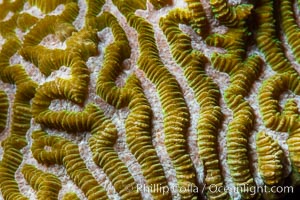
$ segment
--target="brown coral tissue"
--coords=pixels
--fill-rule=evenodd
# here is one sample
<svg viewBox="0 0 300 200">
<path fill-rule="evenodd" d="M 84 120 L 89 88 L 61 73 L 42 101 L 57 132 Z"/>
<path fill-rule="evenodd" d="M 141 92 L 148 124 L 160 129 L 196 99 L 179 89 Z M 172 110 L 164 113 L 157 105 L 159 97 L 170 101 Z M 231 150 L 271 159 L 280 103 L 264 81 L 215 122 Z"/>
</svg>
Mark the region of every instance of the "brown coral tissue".
<svg viewBox="0 0 300 200">
<path fill-rule="evenodd" d="M 78 0 L 0 0 L 0 200 L 43 200 L 47 199 L 94 200 L 234 200 L 274 200 L 297 199 L 300 186 L 300 39 L 300 0 Z"/>
</svg>

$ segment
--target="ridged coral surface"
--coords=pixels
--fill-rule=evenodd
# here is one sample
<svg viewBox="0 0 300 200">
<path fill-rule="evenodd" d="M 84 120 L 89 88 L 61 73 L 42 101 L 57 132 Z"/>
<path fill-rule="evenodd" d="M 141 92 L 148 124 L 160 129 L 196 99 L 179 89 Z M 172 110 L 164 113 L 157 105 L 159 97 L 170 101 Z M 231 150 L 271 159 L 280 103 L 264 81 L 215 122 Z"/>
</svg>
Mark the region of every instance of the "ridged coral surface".
<svg viewBox="0 0 300 200">
<path fill-rule="evenodd" d="M 299 1 L 279 0 L 241 1 L 211 0 L 1 0 L 0 6 L 0 199 L 9 200 L 45 199 L 84 200 L 118 199 L 127 200 L 149 199 L 160 200 L 174 199 L 193 200 L 262 199 L 271 200 L 283 198 L 300 184 L 300 125 L 299 110 L 300 78 Z"/>
</svg>

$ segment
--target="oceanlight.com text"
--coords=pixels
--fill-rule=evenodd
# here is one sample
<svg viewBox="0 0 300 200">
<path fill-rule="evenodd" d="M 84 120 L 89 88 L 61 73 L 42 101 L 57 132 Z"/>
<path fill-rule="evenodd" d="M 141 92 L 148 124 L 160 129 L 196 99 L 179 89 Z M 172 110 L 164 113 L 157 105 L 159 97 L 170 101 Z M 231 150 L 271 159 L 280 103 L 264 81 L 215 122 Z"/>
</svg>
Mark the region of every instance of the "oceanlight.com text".
<svg viewBox="0 0 300 200">
<path fill-rule="evenodd" d="M 270 193 L 285 194 L 292 193 L 295 191 L 294 190 L 293 186 L 252 186 L 242 185 L 237 187 L 233 187 L 219 186 L 213 184 L 208 186 L 204 185 L 204 187 L 200 188 L 196 187 L 195 185 L 191 185 L 186 187 L 181 187 L 175 186 L 171 187 L 167 186 L 163 186 L 159 184 L 150 185 L 150 186 L 146 185 L 138 184 L 136 186 L 136 190 L 137 190 L 144 193 L 160 193 L 164 194 L 169 192 L 174 193 L 177 191 L 181 193 L 190 192 L 195 193 L 199 193 L 199 192 L 203 193 L 207 192 L 214 193 L 226 192 L 233 193 L 237 193 L 239 192 L 253 194 L 253 195 L 257 193 Z M 127 188 L 131 190 L 133 189 L 131 188 Z"/>
</svg>

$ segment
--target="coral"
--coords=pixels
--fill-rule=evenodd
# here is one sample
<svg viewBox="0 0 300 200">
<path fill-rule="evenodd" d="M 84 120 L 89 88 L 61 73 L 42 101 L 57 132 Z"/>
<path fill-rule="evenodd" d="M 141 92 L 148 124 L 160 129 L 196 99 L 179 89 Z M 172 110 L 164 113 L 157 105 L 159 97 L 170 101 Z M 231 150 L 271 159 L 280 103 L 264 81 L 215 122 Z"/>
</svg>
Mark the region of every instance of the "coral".
<svg viewBox="0 0 300 200">
<path fill-rule="evenodd" d="M 70 193 L 66 193 L 63 198 L 63 200 L 80 200 L 75 193 L 69 192 Z"/>
<path fill-rule="evenodd" d="M 92 41 L 96 40 L 95 32 L 88 32 L 88 30 L 83 29 L 76 34 L 71 35 L 76 42 L 69 40 L 65 43 L 67 43 L 67 48 L 65 52 L 65 56 L 61 56 L 54 58 L 58 61 L 54 62 L 60 66 L 60 64 L 70 66 L 71 70 L 72 79 L 70 80 L 59 78 L 53 81 L 44 84 L 40 87 L 38 89 L 32 103 L 32 112 L 38 123 L 39 121 L 39 115 L 43 115 L 43 112 L 47 112 L 48 108 L 51 103 L 51 100 L 65 98 L 75 102 L 79 104 L 83 102 L 86 96 L 89 79 L 89 73 L 85 63 L 83 59 L 89 55 L 96 53 L 95 45 Z M 82 48 L 79 52 L 78 50 L 79 45 Z"/>
<path fill-rule="evenodd" d="M 27 13 L 23 13 L 19 15 L 17 19 L 17 24 L 16 24 L 18 28 L 19 28 L 24 32 L 28 30 L 34 25 L 37 23 L 38 20 L 39 19 Z"/>
<path fill-rule="evenodd" d="M 4 149 L 4 153 L 2 159 L 0 163 L 0 171 L 2 176 L 0 178 L 1 184 L 0 182 L 1 192 L 2 194 L 4 199 L 15 199 L 26 200 L 29 198 L 27 198 L 20 193 L 18 185 L 16 181 L 15 180 L 15 173 L 17 170 L 23 159 L 23 156 L 19 149 L 21 149 L 21 147 L 25 146 L 25 141 L 23 140 L 18 139 L 17 137 L 12 135 L 12 136 L 7 139 L 1 144 L 3 149 Z"/>
<path fill-rule="evenodd" d="M 170 0 L 150 0 L 150 1 L 156 9 L 159 9 L 167 5 L 172 3 L 172 1 Z"/>
<path fill-rule="evenodd" d="M 273 70 L 279 73 L 287 72 L 287 71 L 295 73 L 294 67 L 290 63 L 285 56 L 284 51 L 281 43 L 276 36 L 276 21 L 274 17 L 275 13 L 273 5 L 273 0 L 264 0 L 259 2 L 255 9 L 256 18 L 255 19 L 257 22 L 257 30 L 255 39 L 258 47 L 262 52 L 265 56 L 267 63 L 271 66 Z"/>
<path fill-rule="evenodd" d="M 130 25 L 137 30 L 140 47 L 140 55 L 138 61 L 139 68 L 143 70 L 148 78 L 156 85 L 164 112 L 164 121 L 165 143 L 168 152 L 176 171 L 179 187 L 185 188 L 192 187 L 190 188 L 196 187 L 196 174 L 190 158 L 187 151 L 187 142 L 185 136 L 189 120 L 189 113 L 180 88 L 176 80 L 164 66 L 160 58 L 154 37 L 154 33 L 151 24 L 142 18 L 137 16 L 132 12 L 128 12 L 124 7 L 125 2 L 113 1 L 120 11 L 126 18 L 129 24 Z M 193 199 L 197 196 L 190 190 L 182 190 L 181 195 L 183 199 Z M 149 56 L 153 59 L 148 60 Z"/>
<path fill-rule="evenodd" d="M 26 200 L 30 198 L 24 186 L 25 181 L 35 190 L 37 199 L 77 199 L 86 198 L 92 200 L 115 198 L 120 199 L 175 199 L 228 199 L 251 199 L 280 199 L 284 194 L 248 190 L 263 184 L 268 188 L 287 185 L 298 186 L 300 182 L 300 123 L 298 103 L 300 88 L 298 41 L 299 29 L 296 18 L 300 14 L 293 10 L 293 1 L 279 0 L 243 1 L 242 5 L 224 0 L 184 0 L 180 1 L 162 0 L 81 0 L 3 0 L 0 4 L 0 130 L 1 134 L 0 165 L 0 184 L 1 198 L 5 200 Z M 65 191 L 63 176 L 68 176 L 75 185 Z M 225 188 L 233 185 L 239 190 L 237 194 Z M 148 191 L 140 190 L 141 185 L 155 189 Z M 54 169 L 59 166 L 63 168 L 60 175 Z M 67 76 L 60 76 L 63 69 L 67 69 Z M 227 75 L 229 86 L 222 82 Z M 255 110 L 255 100 L 258 104 L 259 115 Z M 256 135 L 256 150 L 252 138 Z M 253 86 L 262 83 L 259 90 Z M 258 171 L 252 168 L 258 164 Z M 289 55 L 289 47 L 294 56 Z M 77 192 L 76 187 L 83 192 Z M 252 53 L 259 51 L 263 54 Z"/>
<path fill-rule="evenodd" d="M 126 87 L 130 88 L 132 95 L 128 108 L 130 109 L 130 113 L 127 118 L 125 123 L 126 129 L 126 141 L 130 150 L 135 156 L 137 160 L 140 164 L 145 178 L 149 186 L 150 185 L 160 185 L 161 188 L 168 188 L 167 180 L 166 180 L 164 172 L 152 143 L 151 134 L 151 124 L 152 114 L 150 105 L 145 96 L 142 90 L 141 84 L 135 75 L 133 75 L 128 78 Z M 155 199 L 172 199 L 169 191 L 162 193 L 159 191 L 153 191 L 152 194 Z"/>
<path fill-rule="evenodd" d="M 290 152 L 290 156 L 292 163 L 293 170 L 296 172 L 297 176 L 299 176 L 300 170 L 300 164 L 299 159 L 300 155 L 299 150 L 300 145 L 299 140 L 300 140 L 300 136 L 299 132 L 300 128 L 299 122 L 298 122 L 291 128 L 289 137 L 287 141 L 289 152 Z"/>
<path fill-rule="evenodd" d="M 288 44 L 290 45 L 294 55 L 297 62 L 300 63 L 300 48 L 299 50 L 300 43 L 298 42 L 298 38 L 300 34 L 300 30 L 294 17 L 292 1 L 284 0 L 280 0 L 279 2 L 280 14 L 282 26 L 282 28 L 285 34 Z"/>
<path fill-rule="evenodd" d="M 260 109 L 265 126 L 273 130 L 284 132 L 288 132 L 295 123 L 298 117 L 297 112 L 291 106 L 294 104 L 287 104 L 285 107 L 283 112 L 280 111 L 279 101 L 279 97 L 284 91 L 289 89 L 295 94 L 299 95 L 300 90 L 300 86 L 299 81 L 300 77 L 297 75 L 289 73 L 284 73 L 282 74 L 277 74 L 270 78 L 266 80 L 261 88 L 259 95 L 259 99 Z"/>
<path fill-rule="evenodd" d="M 282 163 L 283 156 L 283 152 L 280 147 L 277 141 L 274 140 L 264 132 L 259 132 L 256 137 L 256 141 L 258 156 L 258 165 L 260 172 L 260 173 L 264 180 L 265 184 L 270 185 L 279 185 L 282 183 L 283 177 L 283 161 Z"/>
<path fill-rule="evenodd" d="M 86 167 L 86 165 L 83 160 L 80 156 L 79 151 L 77 145 L 61 137 L 57 136 L 48 136 L 45 132 L 41 131 L 36 131 L 32 133 L 32 137 L 34 140 L 31 149 L 34 158 L 40 163 L 51 165 L 52 164 L 57 164 L 64 165 L 69 176 L 83 192 L 88 199 L 107 199 L 106 193 L 103 187 L 101 187 Z M 51 147 L 50 151 L 45 150 L 45 146 Z M 26 178 L 26 172 L 25 174 Z"/>
<path fill-rule="evenodd" d="M 115 41 L 107 47 L 105 52 L 103 66 L 98 76 L 96 89 L 98 94 L 108 103 L 117 108 L 121 108 L 126 106 L 131 110 L 125 123 L 126 125 L 126 141 L 130 150 L 135 156 L 137 160 L 141 165 L 143 173 L 149 185 L 161 185 L 161 187 L 168 187 L 164 172 L 158 158 L 152 143 L 151 134 L 151 108 L 143 92 L 139 81 L 135 75 L 131 75 L 127 80 L 124 87 L 122 88 L 117 87 L 115 83 L 117 77 L 123 70 L 122 62 L 129 57 L 130 47 L 125 33 L 118 23 L 115 17 L 108 13 L 104 12 L 98 19 L 98 29 L 101 30 L 107 26 L 111 27 L 115 40 Z M 170 198 L 170 192 L 162 193 L 153 191 L 153 196 L 157 199 L 163 199 Z"/>
<path fill-rule="evenodd" d="M 37 191 L 37 199 L 50 199 L 48 200 L 57 199 L 58 197 L 58 193 L 62 186 L 61 187 L 61 182 L 55 175 L 48 173 L 46 173 L 34 167 L 33 165 L 25 164 L 22 169 L 22 174 L 23 172 L 24 177 L 27 181 L 33 188 L 33 189 Z"/>
<path fill-rule="evenodd" d="M 225 91 L 224 98 L 227 105 L 233 112 L 233 120 L 229 122 L 226 135 L 227 157 L 227 162 L 236 187 L 241 187 L 245 186 L 249 188 L 256 186 L 253 176 L 251 173 L 249 160 L 247 152 L 248 150 L 248 139 L 250 132 L 253 128 L 255 119 L 253 110 L 249 103 L 244 99 L 248 94 L 254 82 L 259 76 L 261 69 L 262 61 L 259 56 L 255 55 L 245 58 L 246 50 L 246 42 L 249 37 L 248 29 L 245 25 L 245 21 L 250 13 L 247 12 L 253 7 L 250 5 L 241 5 L 235 8 L 228 8 L 227 3 L 221 1 L 218 3 L 224 5 L 217 8 L 223 9 L 220 21 L 226 19 L 225 25 L 231 28 L 224 34 L 214 34 L 207 37 L 206 42 L 210 45 L 221 47 L 227 50 L 226 54 L 215 53 L 210 57 L 214 68 L 222 72 L 226 72 L 230 77 L 230 85 Z M 244 199 L 251 199 L 256 198 L 257 194 L 252 193 L 245 191 L 241 191 L 241 194 Z M 239 9 L 246 9 L 247 11 L 241 15 L 239 15 Z M 214 2 L 213 5 L 219 5 Z M 221 10 L 217 12 L 221 14 Z"/>
<path fill-rule="evenodd" d="M 71 36 L 72 32 L 76 31 L 75 27 L 72 24 L 78 14 L 79 10 L 78 5 L 75 3 L 68 3 L 65 7 L 63 12 L 59 15 L 48 15 L 44 18 L 38 21 L 37 23 L 29 32 L 24 38 L 24 42 L 23 47 L 34 46 L 38 45 L 42 40 L 45 37 L 50 34 L 54 34 L 58 36 L 62 42 L 63 41 L 68 37 Z"/>
<path fill-rule="evenodd" d="M 210 4 L 212 8 L 212 13 L 213 11 L 214 15 L 220 22 L 229 27 L 235 27 L 240 26 L 240 25 L 244 19 L 245 20 L 251 13 L 251 11 L 253 7 L 253 5 L 249 4 L 243 4 L 236 6 L 230 6 L 226 0 L 210 0 Z"/>
<path fill-rule="evenodd" d="M 198 121 L 198 128 L 197 128 L 199 152 L 201 158 L 204 165 L 205 175 L 205 180 L 208 187 L 215 185 L 224 186 L 223 178 L 221 173 L 217 147 L 218 142 L 217 137 L 219 127 L 221 123 L 222 117 L 221 109 L 218 102 L 220 95 L 217 85 L 205 74 L 204 67 L 205 57 L 199 52 L 191 48 L 191 39 L 186 34 L 182 33 L 178 26 L 179 23 L 187 23 L 189 20 L 188 15 L 186 10 L 175 9 L 175 10 L 170 11 L 168 15 L 160 20 L 160 26 L 166 36 L 170 46 L 172 54 L 177 63 L 183 68 L 185 76 L 190 86 L 195 91 L 195 97 L 201 108 L 200 113 L 200 117 Z M 227 192 L 217 192 L 213 193 L 208 190 L 207 195 L 209 199 L 229 199 Z"/>
<path fill-rule="evenodd" d="M 190 9 L 191 15 L 190 22 L 193 29 L 197 34 L 201 36 L 205 36 L 207 34 L 208 30 L 208 21 L 206 15 L 206 14 L 200 1 L 194 0 L 185 0 L 186 3 L 187 1 L 188 7 L 189 11 Z"/>
<path fill-rule="evenodd" d="M 17 13 L 22 10 L 23 6 L 25 2 L 25 0 L 20 0 L 10 1 L 4 0 L 0 5 L 0 20 L 2 21 L 9 13 L 10 12 Z"/>
<path fill-rule="evenodd" d="M 117 137 L 117 130 L 111 120 L 105 117 L 103 111 L 102 111 L 94 107 L 95 119 L 95 123 L 93 124 L 91 133 L 92 135 L 89 140 L 89 145 L 93 153 L 93 159 L 97 165 L 99 165 L 106 172 L 113 184 L 116 190 L 120 195 L 122 199 L 141 199 L 140 193 L 137 189 L 133 177 L 129 173 L 127 168 L 123 162 L 119 158 L 117 153 L 114 149 L 114 145 L 116 141 Z"/>
<path fill-rule="evenodd" d="M 32 5 L 34 5 L 38 7 L 42 12 L 47 13 L 48 13 L 54 10 L 58 5 L 62 4 L 66 4 L 70 2 L 77 2 L 74 0 L 28 0 L 28 2 Z"/>
<path fill-rule="evenodd" d="M 0 116 L 0 133 L 6 128 L 8 113 L 9 104 L 7 96 L 5 92 L 4 91 L 0 91 L 0 113 L 1 111 Z"/>
<path fill-rule="evenodd" d="M 263 191 L 263 195 L 264 199 L 279 199 L 283 195 L 278 192 L 266 192 L 272 190 L 272 187 L 282 187 L 284 178 L 283 173 L 284 168 L 283 159 L 283 152 L 277 141 L 275 140 L 264 132 L 259 132 L 256 137 L 256 147 L 258 155 L 258 168 L 259 172 L 263 179 L 265 184 L 265 188 L 267 188 L 267 191 Z"/>
<path fill-rule="evenodd" d="M 104 12 L 97 20 L 97 27 L 100 31 L 106 27 L 110 27 L 114 36 L 115 42 L 106 47 L 104 59 L 103 66 L 98 76 L 96 88 L 97 94 L 101 97 L 108 103 L 112 105 L 117 108 L 121 108 L 127 106 L 129 102 L 130 94 L 127 88 L 118 88 L 115 83 L 116 78 L 119 76 L 123 69 L 122 62 L 130 56 L 130 47 L 126 35 L 124 31 L 118 23 L 115 17 L 109 13 Z"/>
<path fill-rule="evenodd" d="M 3 157 L 0 163 L 0 170 L 2 175 L 0 179 L 1 183 L 0 188 L 4 199 L 28 199 L 19 192 L 18 185 L 14 177 L 17 170 L 23 159 L 23 155 L 20 150 L 27 145 L 26 137 L 26 133 L 30 126 L 31 115 L 30 104 L 30 100 L 33 98 L 37 84 L 29 77 L 22 65 L 10 65 L 10 57 L 16 53 L 21 46 L 19 39 L 15 37 L 11 36 L 3 46 L 0 55 L 0 76 L 2 81 L 11 84 L 15 84 L 17 88 L 14 101 L 12 107 L 12 120 L 9 131 L 9 135 L 6 139 L 2 141 Z"/>
<path fill-rule="evenodd" d="M 87 7 L 88 9 L 85 16 L 85 25 L 88 26 L 92 25 L 92 24 L 95 20 L 95 19 L 100 12 L 102 8 L 102 7 L 105 3 L 105 0 L 87 0 Z"/>
<path fill-rule="evenodd" d="M 226 89 L 224 97 L 226 102 L 228 106 L 233 112 L 233 120 L 229 123 L 226 137 L 227 145 L 227 162 L 229 166 L 230 171 L 234 181 L 237 187 L 242 187 L 246 184 L 246 187 L 255 187 L 255 183 L 249 167 L 250 164 L 247 152 L 249 147 L 248 146 L 248 136 L 253 127 L 254 117 L 253 110 L 249 103 L 244 98 L 249 92 L 251 86 L 259 74 L 261 65 L 261 59 L 257 56 L 247 57 L 247 60 L 243 63 L 241 63 L 240 69 L 231 75 L 231 82 L 230 86 Z M 242 196 L 246 199 L 250 199 L 254 198 L 255 194 L 243 191 Z"/>
</svg>

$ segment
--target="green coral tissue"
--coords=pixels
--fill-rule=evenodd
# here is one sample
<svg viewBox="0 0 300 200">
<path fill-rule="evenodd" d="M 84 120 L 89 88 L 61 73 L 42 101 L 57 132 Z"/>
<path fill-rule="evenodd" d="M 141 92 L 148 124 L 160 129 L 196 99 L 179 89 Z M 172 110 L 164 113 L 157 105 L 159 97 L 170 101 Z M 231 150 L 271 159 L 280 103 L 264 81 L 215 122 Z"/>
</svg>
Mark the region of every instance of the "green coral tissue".
<svg viewBox="0 0 300 200">
<path fill-rule="evenodd" d="M 300 1 L 294 0 L 92 0 L 0 0 L 0 200 L 204 200 L 270 200 L 291 199 L 300 187 L 300 19 Z"/>
</svg>

